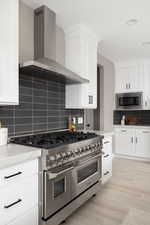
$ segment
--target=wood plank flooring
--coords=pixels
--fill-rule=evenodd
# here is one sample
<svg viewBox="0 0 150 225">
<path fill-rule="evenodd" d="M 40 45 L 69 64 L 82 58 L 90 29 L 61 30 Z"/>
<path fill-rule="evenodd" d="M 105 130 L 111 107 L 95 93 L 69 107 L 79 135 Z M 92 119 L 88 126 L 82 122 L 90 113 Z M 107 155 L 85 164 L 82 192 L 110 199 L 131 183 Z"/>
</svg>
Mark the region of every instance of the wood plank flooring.
<svg viewBox="0 0 150 225">
<path fill-rule="evenodd" d="M 150 225 L 150 163 L 143 162 L 124 159 L 119 159 L 117 158 L 113 160 L 113 176 L 108 184 L 102 187 L 99 193 L 85 204 L 66 220 L 66 225 Z"/>
</svg>

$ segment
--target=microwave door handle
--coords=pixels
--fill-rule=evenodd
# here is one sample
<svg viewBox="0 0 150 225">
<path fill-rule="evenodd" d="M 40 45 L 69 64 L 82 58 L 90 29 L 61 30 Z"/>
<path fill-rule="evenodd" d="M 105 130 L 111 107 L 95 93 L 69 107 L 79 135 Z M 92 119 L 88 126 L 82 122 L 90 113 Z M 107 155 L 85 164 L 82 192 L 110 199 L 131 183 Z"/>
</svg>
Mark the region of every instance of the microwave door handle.
<svg viewBox="0 0 150 225">
<path fill-rule="evenodd" d="M 49 180 L 54 179 L 63 174 L 73 169 L 75 167 L 70 167 L 57 173 L 55 173 L 48 171 L 47 173 Z"/>
</svg>

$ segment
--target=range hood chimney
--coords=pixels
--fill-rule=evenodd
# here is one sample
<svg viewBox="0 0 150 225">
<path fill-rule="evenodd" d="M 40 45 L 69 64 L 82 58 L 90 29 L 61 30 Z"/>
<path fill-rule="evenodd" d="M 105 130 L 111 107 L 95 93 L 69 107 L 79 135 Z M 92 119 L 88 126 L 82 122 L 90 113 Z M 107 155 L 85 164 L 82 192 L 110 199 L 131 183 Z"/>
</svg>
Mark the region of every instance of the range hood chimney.
<svg viewBox="0 0 150 225">
<path fill-rule="evenodd" d="M 56 14 L 47 7 L 43 6 L 34 10 L 34 60 L 26 62 L 23 63 L 20 67 L 20 73 L 25 74 L 31 76 L 38 77 L 51 80 L 65 82 L 63 83 L 70 84 L 85 83 L 90 82 L 86 79 L 84 79 L 78 75 L 56 62 Z"/>
</svg>

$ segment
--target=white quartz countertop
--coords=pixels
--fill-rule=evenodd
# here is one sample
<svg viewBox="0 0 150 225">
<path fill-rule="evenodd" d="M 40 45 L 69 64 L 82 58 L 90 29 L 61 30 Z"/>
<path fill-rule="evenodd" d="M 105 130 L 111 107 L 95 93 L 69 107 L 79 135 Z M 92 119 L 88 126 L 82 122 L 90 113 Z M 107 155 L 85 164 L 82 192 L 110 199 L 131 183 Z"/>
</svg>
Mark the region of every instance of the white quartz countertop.
<svg viewBox="0 0 150 225">
<path fill-rule="evenodd" d="M 114 128 L 130 128 L 143 129 L 143 128 L 146 129 L 150 129 L 150 126 L 138 125 L 114 125 Z"/>
<path fill-rule="evenodd" d="M 7 144 L 9 145 L 1 146 L 0 147 L 0 168 L 8 167 L 16 164 L 23 163 L 21 162 L 32 160 L 37 158 L 41 156 L 41 151 L 40 149 L 27 146 L 20 145 L 14 144 Z"/>
</svg>

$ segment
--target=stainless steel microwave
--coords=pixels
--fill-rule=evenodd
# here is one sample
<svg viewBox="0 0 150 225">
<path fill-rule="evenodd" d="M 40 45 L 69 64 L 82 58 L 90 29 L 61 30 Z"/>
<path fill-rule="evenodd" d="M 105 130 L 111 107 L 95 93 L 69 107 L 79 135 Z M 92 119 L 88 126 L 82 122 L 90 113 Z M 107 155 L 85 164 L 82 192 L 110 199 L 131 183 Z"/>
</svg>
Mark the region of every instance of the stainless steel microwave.
<svg viewBox="0 0 150 225">
<path fill-rule="evenodd" d="M 142 109 L 143 107 L 143 93 L 141 92 L 133 92 L 131 93 L 126 93 L 116 94 L 116 109 L 119 110 L 127 110 L 132 109 L 130 110 L 138 109 Z"/>
</svg>

